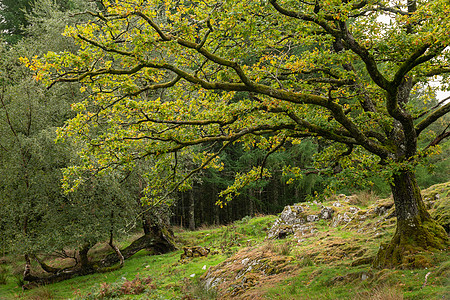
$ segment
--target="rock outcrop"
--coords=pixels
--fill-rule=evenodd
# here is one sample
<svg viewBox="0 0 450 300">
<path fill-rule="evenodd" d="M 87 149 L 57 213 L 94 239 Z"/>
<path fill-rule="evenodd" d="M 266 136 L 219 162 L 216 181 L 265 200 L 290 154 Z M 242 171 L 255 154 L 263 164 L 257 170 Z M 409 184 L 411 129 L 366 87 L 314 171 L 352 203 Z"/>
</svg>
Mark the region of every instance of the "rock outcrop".
<svg viewBox="0 0 450 300">
<path fill-rule="evenodd" d="M 356 195 L 348 196 L 340 193 L 334 200 L 321 203 L 315 201 L 296 204 L 290 206 L 286 206 L 280 215 L 269 230 L 267 236 L 268 239 L 281 239 L 293 234 L 297 238 L 301 241 L 303 237 L 312 235 L 318 230 L 317 225 L 322 220 L 326 221 L 330 227 L 337 227 L 341 226 L 345 229 L 352 229 L 358 232 L 364 232 L 373 231 L 375 237 L 381 234 L 381 225 L 386 226 L 395 226 L 395 209 L 393 200 L 391 198 L 378 200 L 373 204 L 363 209 L 354 204 L 359 202 Z M 440 223 L 449 234 L 450 232 L 450 183 L 444 183 L 423 191 L 424 202 L 433 218 Z"/>
</svg>

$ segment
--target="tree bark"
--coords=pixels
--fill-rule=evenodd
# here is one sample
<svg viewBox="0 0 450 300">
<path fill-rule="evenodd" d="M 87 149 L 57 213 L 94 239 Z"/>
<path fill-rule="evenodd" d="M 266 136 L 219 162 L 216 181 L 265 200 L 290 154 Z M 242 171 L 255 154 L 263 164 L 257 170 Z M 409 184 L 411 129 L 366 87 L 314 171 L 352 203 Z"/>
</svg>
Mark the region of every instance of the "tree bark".
<svg viewBox="0 0 450 300">
<path fill-rule="evenodd" d="M 49 276 L 38 277 L 31 274 L 31 260 L 29 255 L 25 255 L 25 259 L 26 263 L 25 271 L 23 275 L 23 280 L 29 282 L 21 287 L 25 290 L 33 288 L 42 285 L 50 284 L 58 282 L 69 279 L 76 276 L 85 275 L 91 274 L 97 272 L 93 265 L 88 258 L 88 253 L 93 244 L 87 243 L 78 251 L 79 258 L 80 256 L 79 264 L 71 268 L 59 269 L 60 272 L 54 273 Z M 44 271 L 50 271 L 44 263 L 45 266 L 43 267 Z M 43 262 L 39 262 L 41 266 L 43 266 Z"/>
<path fill-rule="evenodd" d="M 168 233 L 164 234 L 162 229 L 159 235 L 155 235 L 147 234 L 134 241 L 127 247 L 120 251 L 123 259 L 125 260 L 129 258 L 139 251 L 144 249 L 151 250 L 156 254 L 162 254 L 170 252 L 176 250 L 175 245 L 171 242 L 169 237 L 167 237 Z M 108 255 L 100 261 L 103 269 L 111 267 L 114 264 L 120 262 L 119 256 L 115 252 Z"/>
<path fill-rule="evenodd" d="M 69 279 L 78 276 L 101 272 L 113 271 L 122 266 L 124 260 L 129 258 L 139 251 L 145 249 L 151 250 L 156 254 L 162 254 L 176 250 L 174 242 L 173 232 L 168 227 L 155 224 L 145 227 L 146 234 L 140 238 L 134 241 L 125 249 L 121 250 L 110 241 L 110 245 L 115 250 L 100 261 L 94 262 L 89 261 L 88 256 L 88 252 L 92 246 L 91 244 L 85 244 L 78 252 L 80 259 L 78 264 L 72 268 L 64 269 L 52 275 L 43 277 L 38 277 L 31 274 L 31 261 L 28 255 L 25 255 L 26 265 L 24 273 L 24 280 L 30 282 L 22 287 L 28 289 L 41 285 L 49 284 Z M 118 267 L 113 265 L 119 263 Z M 147 221 L 146 225 L 151 225 Z"/>
<path fill-rule="evenodd" d="M 123 267 L 124 261 L 124 257 L 121 252 L 119 248 L 114 244 L 113 239 L 113 230 L 111 227 L 110 238 L 109 245 L 114 251 L 119 259 L 119 264 L 120 268 Z M 113 217 L 113 212 L 112 215 Z"/>
<path fill-rule="evenodd" d="M 254 189 L 249 189 L 248 198 L 249 204 L 249 208 L 248 215 L 252 217 L 254 216 L 254 200 L 255 196 Z"/>
<path fill-rule="evenodd" d="M 195 229 L 195 204 L 194 193 L 191 189 L 189 192 L 189 230 L 194 231 Z"/>
<path fill-rule="evenodd" d="M 388 244 L 381 245 L 374 263 L 374 267 L 379 268 L 390 268 L 395 267 L 406 268 L 423 267 L 423 262 L 419 262 L 414 255 L 418 252 L 424 250 L 445 249 L 449 244 L 449 239 L 444 229 L 436 221 L 432 219 L 426 209 L 413 171 L 407 170 L 402 170 L 393 175 L 393 179 L 391 186 L 395 205 L 397 221 L 397 227 L 392 241 Z"/>
<path fill-rule="evenodd" d="M 94 244 L 89 243 L 86 243 L 79 251 L 80 263 L 80 272 L 82 275 L 87 274 L 91 274 L 94 270 L 94 268 L 91 262 L 89 261 L 88 254 L 89 251 L 93 245 Z"/>
</svg>

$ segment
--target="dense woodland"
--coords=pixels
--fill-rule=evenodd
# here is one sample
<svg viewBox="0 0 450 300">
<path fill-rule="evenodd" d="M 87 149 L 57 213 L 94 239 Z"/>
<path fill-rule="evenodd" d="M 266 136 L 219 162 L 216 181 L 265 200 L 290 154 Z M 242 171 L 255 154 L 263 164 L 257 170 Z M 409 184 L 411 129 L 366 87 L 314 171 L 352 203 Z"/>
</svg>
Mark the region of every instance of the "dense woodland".
<svg viewBox="0 0 450 300">
<path fill-rule="evenodd" d="M 182 226 L 193 230 L 204 224 L 224 224 L 249 216 L 278 213 L 287 205 L 337 193 L 368 191 L 387 196 L 393 193 L 397 207 L 408 207 L 403 215 L 419 214 L 412 227 L 432 223 L 422 211 L 421 201 L 413 191 L 450 179 L 450 114 L 450 100 L 437 98 L 436 92 L 449 86 L 450 7 L 446 1 L 314 1 L 250 1 L 233 6 L 232 1 L 205 3 L 200 1 L 2 0 L 0 8 L 0 230 L 2 254 L 21 253 L 27 263 L 49 253 L 67 254 L 61 249 L 73 248 L 79 250 L 74 265 L 77 272 L 85 274 L 109 267 L 145 247 L 154 247 L 156 254 L 173 250 L 171 226 Z M 97 243 L 108 241 L 115 253 L 99 267 L 88 260 L 88 250 Z M 438 248 L 449 243 L 437 227 L 434 236 L 417 243 L 421 247 Z M 118 250 L 114 240 L 140 231 L 144 236 L 128 249 Z M 390 252 L 403 243 L 402 234 L 410 234 L 406 224 Z M 381 13 L 391 17 L 391 27 L 377 19 Z M 63 272 L 41 263 L 55 278 Z M 388 254 L 380 254 L 379 265 L 396 264 L 385 261 Z M 25 271 L 25 281 L 41 281 Z M 390 40 L 377 36 L 380 32 L 391 36 Z"/>
</svg>

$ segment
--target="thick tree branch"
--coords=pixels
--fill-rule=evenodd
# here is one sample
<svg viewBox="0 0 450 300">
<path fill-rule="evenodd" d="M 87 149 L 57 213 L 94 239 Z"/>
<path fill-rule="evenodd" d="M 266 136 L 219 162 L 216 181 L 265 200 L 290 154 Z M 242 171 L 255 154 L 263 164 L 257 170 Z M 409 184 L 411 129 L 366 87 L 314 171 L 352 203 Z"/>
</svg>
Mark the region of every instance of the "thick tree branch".
<svg viewBox="0 0 450 300">
<path fill-rule="evenodd" d="M 324 30 L 330 34 L 335 35 L 339 33 L 339 31 L 335 29 L 331 26 L 323 19 L 316 16 L 308 15 L 303 13 L 291 11 L 284 8 L 280 6 L 277 2 L 277 0 L 268 0 L 271 4 L 277 11 L 283 15 L 294 18 L 314 23 L 318 25 L 324 29 Z M 334 17 L 330 15 L 330 19 L 334 19 Z"/>
<path fill-rule="evenodd" d="M 136 123 L 149 122 L 163 124 L 184 125 L 199 126 L 203 126 L 208 125 L 217 124 L 221 126 L 225 126 L 233 123 L 238 119 L 236 115 L 233 116 L 229 119 L 224 121 L 222 120 L 188 120 L 184 121 L 172 120 L 160 120 L 152 118 L 150 118 L 146 113 L 142 112 L 145 116 L 145 120 Z"/>
<path fill-rule="evenodd" d="M 164 153 L 171 153 L 182 149 L 191 146 L 216 142 L 226 142 L 235 141 L 249 134 L 259 135 L 277 132 L 283 130 L 291 130 L 295 129 L 295 125 L 291 124 L 273 125 L 263 124 L 261 125 L 257 125 L 242 129 L 236 132 L 227 134 L 223 134 L 215 136 L 210 136 L 197 138 L 186 140 L 181 140 L 177 138 L 169 136 L 167 137 L 154 136 L 132 137 L 126 137 L 122 139 L 123 141 L 132 140 L 138 140 L 145 139 L 158 141 L 171 142 L 174 144 L 172 147 L 164 148 Z M 142 156 L 139 159 L 152 155 L 157 155 L 161 153 L 161 149 L 155 147 L 148 151 Z"/>
<path fill-rule="evenodd" d="M 418 65 L 423 63 L 435 57 L 437 53 L 431 53 L 427 55 L 422 55 L 427 51 L 431 45 L 429 44 L 425 44 L 420 47 L 407 58 L 399 68 L 394 76 L 391 84 L 395 87 L 399 86 L 404 79 L 405 75 L 415 67 Z"/>
<path fill-rule="evenodd" d="M 438 76 L 439 75 L 446 74 L 450 73 L 450 66 L 440 66 L 436 68 L 429 71 L 424 74 L 423 75 L 423 76 L 428 77 Z"/>
<path fill-rule="evenodd" d="M 374 82 L 380 87 L 385 90 L 390 90 L 390 84 L 388 80 L 382 75 L 378 68 L 378 64 L 373 56 L 366 48 L 362 46 L 358 43 L 350 32 L 344 23 L 341 29 L 342 33 L 334 35 L 337 38 L 342 38 L 345 46 L 359 56 L 364 63 L 367 71 Z"/>
<path fill-rule="evenodd" d="M 450 112 L 450 102 L 448 102 L 432 113 L 419 123 L 416 126 L 416 130 L 418 136 L 424 129 L 425 129 L 432 124 L 437 120 L 446 114 Z M 450 97 L 448 97 L 447 100 L 450 100 Z"/>
<path fill-rule="evenodd" d="M 314 134 L 315 136 L 319 136 L 324 137 L 328 139 L 347 144 L 356 144 L 358 143 L 355 139 L 348 136 L 346 136 L 344 132 L 337 134 L 330 130 L 324 129 L 316 125 L 310 123 L 300 118 L 293 113 L 289 112 L 286 112 L 287 115 L 300 126 L 305 129 L 309 132 Z"/>
<path fill-rule="evenodd" d="M 130 69 L 119 69 L 105 68 L 99 69 L 95 71 L 88 71 L 81 74 L 80 76 L 76 77 L 64 77 L 56 79 L 46 88 L 49 89 L 55 84 L 58 82 L 80 82 L 84 79 L 88 77 L 94 77 L 102 75 L 127 75 L 134 74 L 147 66 L 144 64 L 139 64 L 134 67 Z"/>
<path fill-rule="evenodd" d="M 450 131 L 446 131 L 450 128 L 450 123 L 442 132 L 442 133 L 437 136 L 430 144 L 426 146 L 425 150 L 429 148 L 437 145 L 445 139 L 450 137 Z"/>
<path fill-rule="evenodd" d="M 342 40 L 347 48 L 349 49 L 359 56 L 365 64 L 368 72 L 374 82 L 383 89 L 388 90 L 390 86 L 388 80 L 379 72 L 377 63 L 374 58 L 367 49 L 361 46 L 355 39 L 347 27 L 346 22 L 339 22 L 339 29 L 335 29 L 323 20 L 321 19 L 317 19 L 313 17 L 287 10 L 278 5 L 275 0 L 269 0 L 275 9 L 284 15 L 312 22 L 320 26 L 329 34 L 335 37 L 337 41 Z M 367 3 L 363 3 L 363 6 Z"/>
</svg>

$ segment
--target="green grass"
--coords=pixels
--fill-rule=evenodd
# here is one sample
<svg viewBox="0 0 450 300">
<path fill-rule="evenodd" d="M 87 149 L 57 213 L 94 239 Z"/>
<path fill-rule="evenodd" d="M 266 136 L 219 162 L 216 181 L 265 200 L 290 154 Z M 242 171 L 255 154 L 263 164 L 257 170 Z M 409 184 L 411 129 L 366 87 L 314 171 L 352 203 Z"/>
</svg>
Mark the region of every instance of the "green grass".
<svg viewBox="0 0 450 300">
<path fill-rule="evenodd" d="M 125 299 L 179 299 L 187 295 L 199 295 L 204 298 L 216 294 L 203 290 L 198 278 L 210 267 L 218 264 L 244 246 L 261 242 L 265 236 L 264 228 L 268 227 L 269 223 L 275 220 L 276 216 L 265 216 L 253 219 L 247 218 L 236 222 L 231 225 L 205 229 L 192 232 L 179 230 L 176 234 L 180 242 L 180 250 L 168 254 L 152 256 L 147 252 L 142 250 L 126 261 L 123 268 L 109 273 L 95 274 L 73 278 L 65 281 L 56 283 L 42 288 L 24 291 L 18 286 L 17 281 L 11 274 L 7 277 L 7 285 L 0 285 L 0 299 L 46 299 L 50 297 L 54 299 L 94 299 L 101 289 L 101 284 L 106 284 L 119 286 L 126 280 L 133 280 L 138 273 L 140 278 L 152 277 L 153 288 L 147 290 L 143 295 L 127 295 Z M 194 258 L 185 263 L 179 263 L 182 245 L 192 245 L 208 247 L 219 253 L 206 257 Z"/>
<path fill-rule="evenodd" d="M 382 223 L 378 218 L 364 220 L 359 227 L 330 227 L 330 221 L 322 220 L 316 223 L 317 232 L 300 240 L 290 236 L 283 240 L 265 241 L 267 230 L 277 218 L 276 216 L 265 216 L 254 218 L 245 218 L 227 226 L 205 227 L 193 232 L 176 229 L 176 234 L 180 250 L 163 255 L 151 256 L 149 252 L 141 251 L 126 261 L 124 267 L 113 272 L 84 276 L 23 292 L 11 272 L 16 269 L 23 263 L 12 257 L 8 258 L 10 262 L 0 266 L 4 274 L 8 273 L 5 284 L 0 284 L 0 299 L 99 299 L 101 294 L 111 290 L 117 291 L 137 277 L 141 279 L 150 278 L 145 291 L 138 295 L 125 295 L 119 299 L 216 299 L 219 293 L 231 293 L 243 279 L 235 280 L 237 274 L 246 268 L 242 265 L 244 259 L 263 262 L 274 271 L 268 275 L 260 274 L 256 267 L 244 276 L 250 280 L 244 294 L 237 294 L 236 299 L 243 295 L 249 298 L 270 299 L 450 299 L 450 262 L 448 258 L 449 251 L 422 253 L 433 265 L 427 269 L 403 270 L 374 270 L 369 263 L 352 266 L 352 263 L 360 259 L 374 257 L 381 243 L 389 242 L 395 230 L 391 219 Z M 205 289 L 200 278 L 210 267 L 213 272 L 223 270 L 230 280 L 218 291 Z M 201 246 L 210 248 L 213 254 L 184 261 L 179 261 L 183 246 Z M 260 253 L 269 254 L 270 259 L 260 257 Z M 285 263 L 282 267 L 276 266 L 276 261 Z M 214 269 L 223 262 L 224 267 Z M 123 241 L 122 247 L 126 245 L 127 241 Z M 424 285 L 426 274 L 428 282 Z M 374 232 L 382 233 L 374 236 Z"/>
<path fill-rule="evenodd" d="M 286 280 L 281 284 L 270 289 L 266 295 L 267 299 L 385 299 L 383 298 L 375 298 L 376 293 L 381 294 L 387 290 L 395 290 L 399 296 L 398 300 L 402 296 L 406 299 L 447 299 L 450 294 L 449 286 L 444 283 L 442 277 L 433 277 L 433 275 L 439 267 L 428 270 L 387 270 L 381 271 L 373 270 L 368 266 L 351 268 L 329 264 L 324 265 L 303 267 L 298 274 L 293 277 Z M 428 284 L 422 288 L 427 272 L 431 272 L 428 279 Z"/>
<path fill-rule="evenodd" d="M 88 296 L 97 294 L 102 283 L 113 284 L 118 284 L 122 283 L 126 280 L 133 280 L 138 273 L 140 278 L 149 277 L 153 278 L 152 282 L 156 289 L 147 291 L 146 295 L 151 298 L 160 299 L 172 299 L 181 298 L 183 294 L 188 293 L 190 290 L 183 290 L 190 284 L 195 283 L 195 279 L 201 276 L 205 271 L 203 266 L 209 267 L 217 264 L 224 260 L 224 256 L 219 254 L 210 256 L 206 258 L 195 258 L 184 264 L 178 263 L 182 251 L 178 251 L 167 254 L 154 256 L 149 256 L 146 251 L 141 251 L 126 261 L 122 269 L 108 273 L 96 274 L 73 278 L 68 280 L 50 285 L 46 287 L 47 292 L 55 299 L 66 299 L 75 298 L 80 299 L 91 298 Z M 43 291 L 34 289 L 23 293 L 11 277 L 7 285 L 0 286 L 0 299 L 28 298 L 32 298 L 39 295 Z M 139 298 L 139 295 L 133 296 L 129 295 L 128 298 Z M 189 276 L 195 274 L 194 278 Z M 187 285 L 186 279 L 189 281 Z"/>
</svg>

